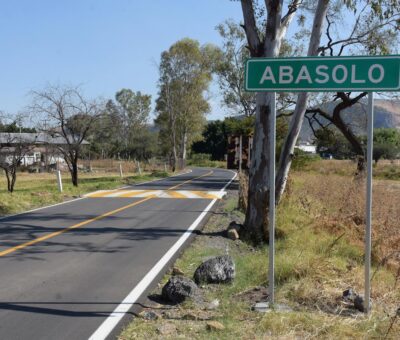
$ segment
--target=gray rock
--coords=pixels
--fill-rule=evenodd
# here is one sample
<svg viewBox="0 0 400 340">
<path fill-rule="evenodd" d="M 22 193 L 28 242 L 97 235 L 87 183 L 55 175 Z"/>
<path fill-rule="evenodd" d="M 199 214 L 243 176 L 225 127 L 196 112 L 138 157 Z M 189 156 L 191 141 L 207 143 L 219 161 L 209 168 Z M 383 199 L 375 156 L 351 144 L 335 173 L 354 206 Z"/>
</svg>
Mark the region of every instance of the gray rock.
<svg viewBox="0 0 400 340">
<path fill-rule="evenodd" d="M 233 221 L 229 224 L 228 229 L 228 230 L 232 230 L 233 229 L 237 231 L 239 234 L 241 227 L 242 229 L 242 225 L 236 222 L 237 221 Z"/>
<path fill-rule="evenodd" d="M 204 282 L 207 283 L 220 283 L 229 282 L 233 280 L 235 276 L 235 265 L 231 256 L 225 255 L 212 258 L 202 263 L 196 270 L 194 274 L 194 279 L 197 284 Z"/>
<path fill-rule="evenodd" d="M 360 312 L 364 312 L 364 298 L 362 296 L 358 295 L 354 298 L 354 308 L 360 311 Z"/>
<path fill-rule="evenodd" d="M 179 303 L 183 302 L 187 298 L 193 298 L 198 299 L 201 295 L 200 291 L 196 284 L 190 279 L 182 276 L 172 276 L 162 289 L 162 295 L 165 299 L 174 303 Z"/>
<path fill-rule="evenodd" d="M 346 290 L 344 290 L 342 295 L 343 299 L 344 300 L 348 302 L 354 302 L 354 301 L 357 296 L 357 294 L 352 290 L 354 289 L 350 288 Z"/>
<path fill-rule="evenodd" d="M 144 311 L 140 313 L 140 315 L 143 319 L 148 320 L 156 320 L 160 318 L 160 315 L 157 313 L 153 311 Z"/>
<path fill-rule="evenodd" d="M 351 287 L 343 292 L 343 300 L 345 301 L 353 304 L 354 308 L 361 312 L 363 312 L 365 311 L 364 306 L 364 299 L 362 295 L 357 294 Z"/>
<path fill-rule="evenodd" d="M 239 235 L 237 231 L 238 230 L 233 229 L 229 229 L 227 232 L 227 237 L 231 239 L 231 240 L 235 240 L 239 239 Z"/>
</svg>

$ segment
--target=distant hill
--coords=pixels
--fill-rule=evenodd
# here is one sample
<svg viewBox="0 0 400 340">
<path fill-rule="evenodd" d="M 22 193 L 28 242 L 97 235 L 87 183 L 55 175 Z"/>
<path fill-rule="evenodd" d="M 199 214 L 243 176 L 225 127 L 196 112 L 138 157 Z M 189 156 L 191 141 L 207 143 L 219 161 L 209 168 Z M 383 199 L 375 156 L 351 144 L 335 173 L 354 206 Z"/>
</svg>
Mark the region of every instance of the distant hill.
<svg viewBox="0 0 400 340">
<path fill-rule="evenodd" d="M 374 124 L 375 128 L 396 128 L 400 129 L 400 100 L 395 100 L 375 99 L 374 107 L 375 111 Z M 363 100 L 352 107 L 343 111 L 344 121 L 351 124 L 354 131 L 358 134 L 366 134 L 367 101 Z M 311 129 L 307 120 L 305 120 L 300 133 L 300 140 L 311 142 L 313 139 L 313 134 Z M 334 102 L 330 102 L 324 106 L 324 110 L 330 113 L 337 104 Z M 319 120 L 325 124 L 327 121 L 323 119 Z"/>
</svg>

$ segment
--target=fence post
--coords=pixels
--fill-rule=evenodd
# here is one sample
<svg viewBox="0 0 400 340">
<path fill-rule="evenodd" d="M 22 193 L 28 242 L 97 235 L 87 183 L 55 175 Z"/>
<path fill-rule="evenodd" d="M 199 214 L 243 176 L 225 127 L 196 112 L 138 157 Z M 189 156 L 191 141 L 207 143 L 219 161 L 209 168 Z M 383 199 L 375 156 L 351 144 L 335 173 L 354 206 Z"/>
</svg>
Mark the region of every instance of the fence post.
<svg viewBox="0 0 400 340">
<path fill-rule="evenodd" d="M 122 165 L 120 162 L 119 165 L 119 170 L 120 176 L 122 179 L 123 175 Z"/>
<path fill-rule="evenodd" d="M 61 171 L 59 170 L 57 170 L 56 173 L 57 180 L 57 184 L 59 192 L 63 192 L 62 180 L 61 175 Z"/>
<path fill-rule="evenodd" d="M 165 162 L 164 165 L 164 172 L 167 172 L 167 166 Z"/>
<path fill-rule="evenodd" d="M 142 173 L 140 165 L 140 162 L 139 161 L 137 162 L 138 166 L 139 175 L 143 174 Z"/>
</svg>

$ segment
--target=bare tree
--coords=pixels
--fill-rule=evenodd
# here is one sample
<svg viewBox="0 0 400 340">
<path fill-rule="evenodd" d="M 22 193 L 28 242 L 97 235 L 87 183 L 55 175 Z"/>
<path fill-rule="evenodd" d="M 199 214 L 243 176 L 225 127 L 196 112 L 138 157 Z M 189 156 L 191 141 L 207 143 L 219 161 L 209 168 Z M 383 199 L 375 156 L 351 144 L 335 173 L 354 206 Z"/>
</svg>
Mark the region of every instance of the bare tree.
<svg viewBox="0 0 400 340">
<path fill-rule="evenodd" d="M 31 111 L 38 115 L 44 115 L 46 122 L 46 126 L 43 130 L 53 138 L 59 138 L 61 142 L 57 143 L 57 147 L 67 163 L 73 185 L 78 187 L 78 161 L 87 137 L 94 124 L 100 116 L 102 112 L 102 106 L 98 101 L 85 98 L 78 87 L 58 86 L 50 86 L 41 91 L 32 91 L 33 102 L 30 107 Z"/>
<path fill-rule="evenodd" d="M 19 133 L 1 133 L 0 138 L 0 168 L 4 170 L 7 181 L 7 188 L 8 192 L 13 193 L 17 177 L 17 170 L 21 164 L 25 156 L 32 151 L 35 141 L 33 140 L 27 140 Z"/>
<path fill-rule="evenodd" d="M 347 0 L 345 8 L 349 8 L 354 14 L 354 21 L 351 28 L 345 36 L 341 36 L 343 30 L 335 29 L 339 34 L 334 35 L 332 28 L 335 20 L 340 26 L 341 20 L 338 16 L 343 5 L 339 3 L 334 9 L 327 13 L 327 6 L 329 1 L 319 1 L 316 14 L 323 4 L 327 23 L 324 43 L 320 44 L 322 25 L 316 33 L 315 20 L 310 41 L 308 55 L 340 56 L 351 47 L 358 49 L 363 53 L 372 54 L 386 54 L 392 51 L 396 52 L 400 35 L 398 34 L 400 25 L 400 3 L 389 1 L 378 1 L 375 5 L 368 1 L 356 2 Z M 364 150 L 360 140 L 352 129 L 350 125 L 345 122 L 342 115 L 343 110 L 353 106 L 366 96 L 366 92 L 356 94 L 341 92 L 336 92 L 333 98 L 335 106 L 331 114 L 323 108 L 323 100 L 321 105 L 307 108 L 309 96 L 306 92 L 299 95 L 289 129 L 288 135 L 281 153 L 276 181 L 276 201 L 279 202 L 285 189 L 288 176 L 294 152 L 294 147 L 297 141 L 304 118 L 306 113 L 310 122 L 320 123 L 318 117 L 325 119 L 336 127 L 349 142 L 358 158 L 357 165 L 357 174 L 363 173 L 365 169 L 365 159 Z M 323 128 L 323 124 L 318 124 Z"/>
<path fill-rule="evenodd" d="M 284 190 L 294 151 L 295 146 L 304 118 L 305 111 L 308 103 L 308 93 L 300 93 L 298 96 L 293 116 L 290 122 L 288 134 L 286 138 L 281 152 L 279 166 L 277 173 L 276 183 L 277 203 Z M 329 0 L 319 0 L 317 6 L 314 18 L 307 56 L 314 56 L 318 54 L 322 32 L 324 20 L 326 16 L 329 4 Z"/>
</svg>

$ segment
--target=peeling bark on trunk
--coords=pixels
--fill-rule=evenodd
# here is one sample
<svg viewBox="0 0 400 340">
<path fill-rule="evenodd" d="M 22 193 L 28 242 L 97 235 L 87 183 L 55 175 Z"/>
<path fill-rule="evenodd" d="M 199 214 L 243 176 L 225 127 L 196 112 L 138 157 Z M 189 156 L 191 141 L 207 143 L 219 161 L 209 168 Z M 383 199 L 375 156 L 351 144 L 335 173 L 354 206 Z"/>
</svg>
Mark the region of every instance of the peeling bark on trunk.
<svg viewBox="0 0 400 340">
<path fill-rule="evenodd" d="M 183 134 L 181 149 L 181 161 L 180 168 L 183 169 L 184 169 L 186 165 L 187 149 L 187 140 L 188 138 L 186 130 Z"/>
<path fill-rule="evenodd" d="M 254 132 L 252 164 L 249 173 L 249 179 L 248 202 L 244 227 L 246 237 L 256 244 L 261 243 L 266 239 L 264 226 L 268 224 L 267 215 L 269 200 L 269 155 L 264 151 L 268 149 L 268 139 L 270 126 L 269 122 L 269 118 L 271 110 L 270 104 L 272 99 L 270 94 L 257 93 L 256 127 Z"/>
<path fill-rule="evenodd" d="M 295 146 L 303 123 L 308 101 L 308 93 L 300 93 L 297 100 L 294 114 L 291 120 L 288 134 L 281 152 L 276 179 L 276 202 L 279 203 L 285 189 L 289 172 L 293 158 Z M 315 14 L 308 52 L 308 56 L 317 56 L 321 38 L 323 23 L 325 19 L 329 4 L 329 0 L 319 0 Z"/>
<path fill-rule="evenodd" d="M 274 104 L 271 100 L 271 94 L 257 93 L 256 98 L 257 103 L 256 112 L 256 119 L 253 143 L 253 155 L 251 161 L 251 167 L 249 173 L 249 180 L 248 203 L 244 227 L 244 237 L 257 244 L 267 240 L 267 232 L 266 227 L 268 223 L 267 218 L 268 214 L 269 196 L 269 166 L 268 137 L 270 132 L 269 119 Z M 259 35 L 254 14 L 253 0 L 241 0 L 244 22 L 244 26 L 250 52 L 252 57 L 276 57 L 279 53 L 282 40 L 286 33 L 288 27 L 301 1 L 293 1 L 292 6 L 286 15 L 282 19 L 282 10 L 283 0 L 278 0 L 266 1 L 267 16 L 265 34 L 265 38 L 261 39 Z"/>
</svg>

